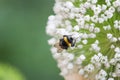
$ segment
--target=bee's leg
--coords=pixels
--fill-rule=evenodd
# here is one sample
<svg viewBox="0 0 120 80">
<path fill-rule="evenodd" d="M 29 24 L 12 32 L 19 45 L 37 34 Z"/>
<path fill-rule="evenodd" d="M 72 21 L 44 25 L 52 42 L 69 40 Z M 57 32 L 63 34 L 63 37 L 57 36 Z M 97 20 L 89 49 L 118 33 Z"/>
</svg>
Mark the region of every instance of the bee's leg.
<svg viewBox="0 0 120 80">
<path fill-rule="evenodd" d="M 76 46 L 75 45 L 74 42 L 71 46 L 72 47 Z"/>
<path fill-rule="evenodd" d="M 72 42 L 71 46 L 74 47 L 75 46 L 76 40 L 73 42 Z"/>
<path fill-rule="evenodd" d="M 61 46 L 63 41 L 63 39 L 60 39 L 59 44 L 59 46 Z"/>
<path fill-rule="evenodd" d="M 69 46 L 64 46 L 64 50 L 65 48 L 67 51 L 68 47 Z"/>
</svg>

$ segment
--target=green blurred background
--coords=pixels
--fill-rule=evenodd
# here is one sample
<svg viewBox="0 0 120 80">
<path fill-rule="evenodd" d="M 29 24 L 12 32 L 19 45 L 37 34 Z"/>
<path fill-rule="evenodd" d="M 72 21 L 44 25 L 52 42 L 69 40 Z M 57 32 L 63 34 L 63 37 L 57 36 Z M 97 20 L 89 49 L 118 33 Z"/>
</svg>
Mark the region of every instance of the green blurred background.
<svg viewBox="0 0 120 80">
<path fill-rule="evenodd" d="M 57 68 L 57 64 L 55 60 L 53 59 L 51 54 L 50 51 L 50 46 L 48 46 L 47 41 L 49 38 L 50 37 L 46 35 L 45 30 L 46 25 L 47 21 L 49 15 L 53 14 L 53 8 L 55 1 L 53 0 L 0 0 L 0 62 L 9 64 L 16 68 L 24 75 L 27 80 L 62 80 L 64 79 L 60 76 L 59 75 L 59 69 Z"/>
</svg>

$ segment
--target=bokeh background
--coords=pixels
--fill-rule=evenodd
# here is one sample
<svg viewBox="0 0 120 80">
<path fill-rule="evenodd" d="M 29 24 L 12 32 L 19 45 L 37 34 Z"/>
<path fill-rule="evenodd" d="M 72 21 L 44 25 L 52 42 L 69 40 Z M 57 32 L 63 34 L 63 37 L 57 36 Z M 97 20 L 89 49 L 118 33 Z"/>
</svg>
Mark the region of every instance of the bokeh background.
<svg viewBox="0 0 120 80">
<path fill-rule="evenodd" d="M 20 74 L 26 78 L 26 80 L 62 80 L 64 79 L 60 76 L 59 75 L 59 69 L 57 68 L 57 64 L 55 60 L 53 59 L 51 54 L 50 51 L 50 47 L 47 43 L 48 38 L 49 40 L 49 36 L 47 36 L 45 32 L 45 28 L 47 21 L 49 15 L 53 14 L 53 8 L 55 1 L 53 0 L 0 0 L 0 63 L 9 64 L 13 69 L 17 69 L 18 70 Z M 7 68 L 5 68 L 5 64 L 2 68 L 6 69 L 2 72 L 6 72 L 3 77 L 7 77 Z M 0 74 L 0 80 L 12 80 L 10 79 L 2 79 Z M 17 78 L 14 80 L 18 80 Z"/>
</svg>

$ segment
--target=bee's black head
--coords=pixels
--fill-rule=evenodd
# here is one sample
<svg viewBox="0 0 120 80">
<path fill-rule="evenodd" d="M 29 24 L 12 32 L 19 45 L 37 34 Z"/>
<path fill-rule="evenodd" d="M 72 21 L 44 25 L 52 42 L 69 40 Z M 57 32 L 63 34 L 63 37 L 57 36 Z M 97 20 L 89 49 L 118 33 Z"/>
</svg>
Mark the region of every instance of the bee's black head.
<svg viewBox="0 0 120 80">
<path fill-rule="evenodd" d="M 71 43 L 72 43 L 73 39 L 72 36 L 68 35 L 63 35 L 63 37 L 67 37 L 68 42 Z"/>
<path fill-rule="evenodd" d="M 67 37 L 67 38 L 70 44 L 71 43 L 73 42 L 73 38 L 70 36 Z"/>
</svg>

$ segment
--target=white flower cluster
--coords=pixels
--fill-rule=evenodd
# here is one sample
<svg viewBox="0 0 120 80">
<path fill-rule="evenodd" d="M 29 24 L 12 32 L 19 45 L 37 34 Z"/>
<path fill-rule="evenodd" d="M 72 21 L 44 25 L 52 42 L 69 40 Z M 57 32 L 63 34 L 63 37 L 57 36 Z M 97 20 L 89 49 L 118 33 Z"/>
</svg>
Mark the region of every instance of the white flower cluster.
<svg viewBox="0 0 120 80">
<path fill-rule="evenodd" d="M 96 76 L 96 80 L 106 80 L 107 74 L 108 73 L 104 70 L 102 68 Z"/>
<path fill-rule="evenodd" d="M 100 41 L 96 40 L 95 43 L 91 44 L 90 50 L 94 50 L 95 52 L 99 52 L 100 51 L 100 47 L 98 46 L 99 42 Z"/>
<path fill-rule="evenodd" d="M 115 19 L 114 24 L 115 29 L 120 30 L 120 20 L 116 20 Z"/>
<path fill-rule="evenodd" d="M 92 80 L 116 80 L 116 78 L 120 79 L 120 0 L 56 0 L 56 2 L 54 6 L 54 11 L 55 15 L 53 15 L 49 16 L 47 25 L 46 29 L 46 33 L 52 37 L 52 38 L 48 40 L 48 44 L 52 46 L 51 51 L 53 56 L 57 62 L 59 67 L 61 71 L 60 75 L 65 76 L 73 72 L 80 73 L 78 74 L 85 75 L 83 76 L 89 78 Z M 58 42 L 61 37 L 63 37 L 63 35 L 72 35 L 73 38 L 76 39 L 76 43 L 75 47 L 71 47 L 68 49 L 61 52 L 57 52 L 58 48 L 54 47 L 53 45 Z"/>
<path fill-rule="evenodd" d="M 93 64 L 98 68 L 99 68 L 103 65 L 106 66 L 107 69 L 109 66 L 108 60 L 107 56 L 103 56 L 102 53 L 98 53 L 98 55 L 94 55 L 91 59 L 91 63 Z"/>
</svg>

